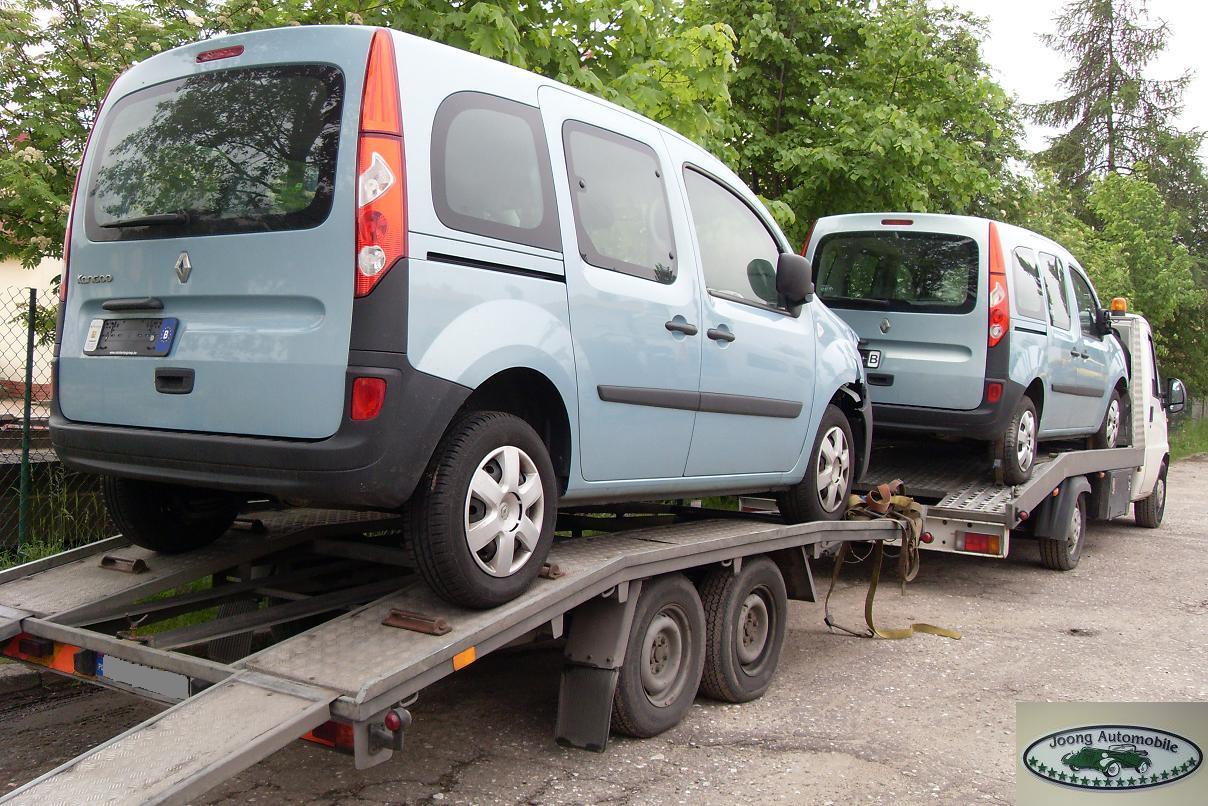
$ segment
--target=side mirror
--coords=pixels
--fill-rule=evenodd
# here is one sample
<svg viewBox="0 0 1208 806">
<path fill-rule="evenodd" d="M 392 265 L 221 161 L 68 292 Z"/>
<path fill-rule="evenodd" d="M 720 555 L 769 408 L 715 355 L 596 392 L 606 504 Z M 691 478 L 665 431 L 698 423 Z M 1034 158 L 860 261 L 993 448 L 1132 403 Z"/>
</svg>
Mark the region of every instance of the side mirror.
<svg viewBox="0 0 1208 806">
<path fill-rule="evenodd" d="M 814 295 L 814 286 L 809 262 L 802 256 L 791 253 L 779 254 L 776 270 L 775 282 L 776 290 L 790 308 L 795 308 L 812 300 Z"/>
<path fill-rule="evenodd" d="M 1111 313 L 1109 309 L 1098 309 L 1096 312 L 1096 328 L 1100 336 L 1104 336 L 1108 335 L 1112 332 Z"/>
<path fill-rule="evenodd" d="M 1182 381 L 1176 378 L 1168 379 L 1165 397 L 1166 409 L 1169 414 L 1177 414 L 1185 410 L 1187 400 L 1186 389 Z"/>
</svg>

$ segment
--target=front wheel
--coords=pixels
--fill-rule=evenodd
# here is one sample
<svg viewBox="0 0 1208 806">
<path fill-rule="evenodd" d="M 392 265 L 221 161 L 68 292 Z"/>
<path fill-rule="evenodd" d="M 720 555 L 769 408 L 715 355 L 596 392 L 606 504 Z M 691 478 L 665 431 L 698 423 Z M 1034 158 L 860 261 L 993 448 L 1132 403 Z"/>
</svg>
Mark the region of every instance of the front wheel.
<svg viewBox="0 0 1208 806">
<path fill-rule="evenodd" d="M 516 598 L 528 588 L 540 571 L 551 546 L 557 514 L 557 490 L 552 463 L 543 441 L 524 420 L 503 412 L 470 412 L 456 420 L 442 439 L 407 508 L 407 525 L 421 576 L 437 594 L 451 603 L 478 609 L 493 607 Z"/>
<path fill-rule="evenodd" d="M 1121 771 L 1121 767 L 1118 762 L 1112 761 L 1103 769 L 1103 772 L 1106 777 L 1111 778 L 1119 775 Z"/>
<path fill-rule="evenodd" d="M 841 520 L 845 513 L 855 470 L 854 442 L 849 421 L 842 411 L 832 404 L 827 407 L 820 423 L 804 478 L 795 486 L 778 494 L 779 509 L 786 522 L 793 523 Z"/>
<path fill-rule="evenodd" d="M 1166 477 L 1167 468 L 1163 467 L 1152 491 L 1148 497 L 1134 503 L 1134 517 L 1137 525 L 1146 528 L 1158 528 L 1163 521 L 1167 490 Z"/>
<path fill-rule="evenodd" d="M 105 477 L 102 482 L 102 493 L 110 519 L 124 537 L 140 547 L 168 554 L 187 552 L 210 544 L 226 532 L 237 517 L 242 500 L 232 493 L 123 478 Z"/>
</svg>

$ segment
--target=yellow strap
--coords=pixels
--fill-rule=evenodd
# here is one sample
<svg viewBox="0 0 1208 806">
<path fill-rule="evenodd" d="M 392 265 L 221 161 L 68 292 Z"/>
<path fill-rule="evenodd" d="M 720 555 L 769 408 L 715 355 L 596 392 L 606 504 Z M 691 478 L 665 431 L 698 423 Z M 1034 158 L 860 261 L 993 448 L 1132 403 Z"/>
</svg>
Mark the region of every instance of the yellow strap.
<svg viewBox="0 0 1208 806">
<path fill-rule="evenodd" d="M 872 574 L 865 602 L 865 618 L 870 636 L 893 640 L 907 638 L 916 633 L 926 633 L 959 640 L 962 636 L 958 631 L 925 623 L 913 623 L 903 628 L 877 628 L 873 616 L 873 604 L 879 580 L 884 550 L 884 541 L 877 541 L 874 549 Z"/>
</svg>

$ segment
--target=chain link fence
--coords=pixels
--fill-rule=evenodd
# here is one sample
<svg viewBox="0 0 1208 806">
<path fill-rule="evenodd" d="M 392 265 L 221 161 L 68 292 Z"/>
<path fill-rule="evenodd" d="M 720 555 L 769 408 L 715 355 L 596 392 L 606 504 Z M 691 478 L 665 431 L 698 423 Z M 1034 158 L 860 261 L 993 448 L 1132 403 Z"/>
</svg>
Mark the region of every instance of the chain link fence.
<svg viewBox="0 0 1208 806">
<path fill-rule="evenodd" d="M 99 480 L 94 476 L 69 471 L 61 465 L 51 445 L 48 423 L 51 404 L 54 322 L 57 299 L 34 288 L 0 288 L 0 561 L 1 566 L 87 543 L 113 533 L 100 494 Z"/>
</svg>

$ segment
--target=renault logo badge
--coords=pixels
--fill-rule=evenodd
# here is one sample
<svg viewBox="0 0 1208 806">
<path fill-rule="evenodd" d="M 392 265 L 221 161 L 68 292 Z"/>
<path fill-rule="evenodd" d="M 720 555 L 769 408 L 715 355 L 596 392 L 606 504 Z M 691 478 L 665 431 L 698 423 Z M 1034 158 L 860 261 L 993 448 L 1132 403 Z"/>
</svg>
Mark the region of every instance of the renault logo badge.
<svg viewBox="0 0 1208 806">
<path fill-rule="evenodd" d="M 192 268 L 189 256 L 186 251 L 182 251 L 179 256 L 175 264 L 175 271 L 180 283 L 184 284 L 188 282 Z"/>
<path fill-rule="evenodd" d="M 887 334 L 891 328 L 891 322 L 886 318 L 881 320 L 879 327 L 880 330 L 883 334 Z M 182 258 L 187 262 L 187 255 L 182 254 Z"/>
</svg>

